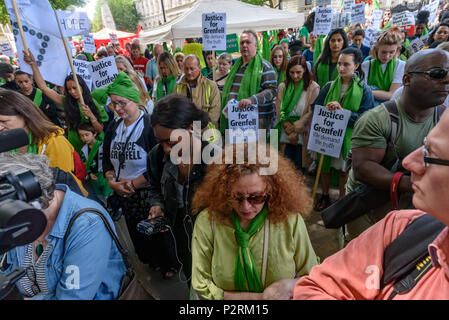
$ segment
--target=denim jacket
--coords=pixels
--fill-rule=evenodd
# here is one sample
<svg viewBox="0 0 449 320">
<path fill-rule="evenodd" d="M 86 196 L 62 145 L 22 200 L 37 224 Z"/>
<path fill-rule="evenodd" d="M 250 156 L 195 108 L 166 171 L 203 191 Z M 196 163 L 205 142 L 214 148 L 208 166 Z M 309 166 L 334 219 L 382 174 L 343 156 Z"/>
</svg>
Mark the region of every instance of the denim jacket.
<svg viewBox="0 0 449 320">
<path fill-rule="evenodd" d="M 47 259 L 45 273 L 50 295 L 37 294 L 33 299 L 41 300 L 109 300 L 117 298 L 122 278 L 126 270 L 122 257 L 115 243 L 111 237 L 102 219 L 96 214 L 87 212 L 79 216 L 73 224 L 64 249 L 64 237 L 70 220 L 75 213 L 84 208 L 95 208 L 100 210 L 104 215 L 115 232 L 115 227 L 107 212 L 96 202 L 80 196 L 71 191 L 66 185 L 57 184 L 56 189 L 66 192 L 55 223 L 45 240 L 52 245 L 52 249 Z M 6 261 L 9 266 L 4 273 L 10 272 L 16 268 L 23 266 L 24 257 L 26 252 L 26 246 L 21 246 L 8 251 Z"/>
</svg>

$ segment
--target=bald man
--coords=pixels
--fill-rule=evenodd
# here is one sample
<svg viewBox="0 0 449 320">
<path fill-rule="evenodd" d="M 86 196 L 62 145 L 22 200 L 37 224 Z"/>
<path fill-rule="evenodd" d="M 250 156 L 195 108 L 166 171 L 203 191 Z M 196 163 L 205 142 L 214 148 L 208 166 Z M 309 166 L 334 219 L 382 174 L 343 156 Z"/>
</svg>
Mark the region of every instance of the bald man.
<svg viewBox="0 0 449 320">
<path fill-rule="evenodd" d="M 164 52 L 163 46 L 159 44 L 155 44 L 153 48 L 153 57 L 148 63 L 146 69 L 146 76 L 148 80 L 148 86 L 149 88 L 153 88 L 155 79 L 158 75 L 157 60 L 160 54 Z"/>
<path fill-rule="evenodd" d="M 391 142 L 391 119 L 384 103 L 364 113 L 355 124 L 351 141 L 352 153 L 352 167 L 346 187 L 346 195 L 351 192 L 362 183 L 369 185 L 377 189 L 389 192 L 393 182 L 398 185 L 398 191 L 400 195 L 399 209 L 412 208 L 411 198 L 412 190 L 409 175 L 403 175 L 398 181 L 394 180 L 394 165 L 401 162 L 407 155 L 422 145 L 423 139 L 434 126 L 444 108 L 440 106 L 444 101 L 449 92 L 449 52 L 437 49 L 427 49 L 414 54 L 406 64 L 403 77 L 403 84 L 404 88 L 401 97 L 394 102 L 399 114 L 400 130 Z M 390 200 L 389 202 L 350 222 L 343 228 L 340 239 L 340 246 L 342 247 L 372 225 L 383 218 L 393 208 Z"/>
<path fill-rule="evenodd" d="M 209 80 L 201 74 L 201 67 L 199 58 L 194 54 L 185 56 L 183 64 L 184 68 L 184 75 L 175 88 L 174 93 L 186 96 L 200 109 L 207 112 L 211 121 L 218 130 L 218 122 L 220 115 L 221 97 L 216 82 Z"/>
</svg>

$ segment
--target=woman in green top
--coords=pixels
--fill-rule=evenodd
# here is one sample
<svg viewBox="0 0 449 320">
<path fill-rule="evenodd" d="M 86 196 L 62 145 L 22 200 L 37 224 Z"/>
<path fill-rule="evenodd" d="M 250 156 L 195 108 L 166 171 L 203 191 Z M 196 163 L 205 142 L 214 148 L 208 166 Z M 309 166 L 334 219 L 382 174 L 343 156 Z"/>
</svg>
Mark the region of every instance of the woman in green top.
<svg viewBox="0 0 449 320">
<path fill-rule="evenodd" d="M 68 131 L 68 140 L 79 154 L 84 144 L 80 138 L 77 130 L 79 123 L 86 123 L 90 122 L 97 132 L 97 139 L 102 140 L 104 136 L 103 129 L 103 122 L 108 121 L 108 116 L 105 110 L 92 98 L 90 90 L 84 81 L 81 77 L 77 77 L 80 87 L 82 96 L 84 101 L 84 105 L 80 105 L 80 97 L 74 79 L 73 75 L 67 76 L 64 82 L 65 95 L 60 95 L 55 91 L 47 87 L 45 81 L 42 76 L 33 55 L 24 51 L 24 61 L 30 65 L 33 71 L 33 75 L 38 88 L 49 98 L 58 105 L 63 105 L 65 112 L 65 120 Z"/>
<path fill-rule="evenodd" d="M 348 47 L 348 42 L 346 32 L 341 28 L 331 30 L 326 38 L 323 49 L 321 53 L 314 66 L 314 78 L 321 88 L 328 82 L 336 79 L 338 75 L 337 67 L 337 63 L 340 52 L 344 49 Z"/>
<path fill-rule="evenodd" d="M 303 178 L 294 168 L 292 163 L 281 156 L 277 157 L 277 150 L 270 150 L 270 155 L 276 155 L 276 173 L 267 172 L 269 165 L 256 158 L 249 160 L 248 151 L 257 146 L 244 144 L 244 160 L 242 164 L 237 164 L 237 156 L 240 162 L 239 146 L 228 145 L 222 155 L 221 162 L 210 164 L 202 184 L 198 187 L 192 202 L 192 212 L 201 212 L 196 219 L 192 240 L 192 292 L 200 299 L 230 300 L 271 299 L 287 300 L 292 298 L 293 288 L 298 278 L 309 273 L 312 267 L 319 262 L 311 244 L 302 216 L 308 216 L 311 208 L 311 199 Z M 232 156 L 232 164 L 224 160 Z"/>
<path fill-rule="evenodd" d="M 303 44 L 303 50 L 311 48 L 311 44 L 312 45 L 309 41 L 309 35 L 313 30 L 314 28 L 315 12 L 312 12 L 307 18 L 300 30 L 299 33 L 299 40 L 301 40 Z"/>
<path fill-rule="evenodd" d="M 284 81 L 285 81 L 286 77 L 286 69 L 288 62 L 286 51 L 284 50 L 282 46 L 278 45 L 272 49 L 271 53 L 270 62 L 274 69 L 276 73 L 277 79 L 277 86 Z"/>
<path fill-rule="evenodd" d="M 157 62 L 158 74 L 155 81 L 153 92 L 153 98 L 155 102 L 172 93 L 181 74 L 179 70 L 178 65 L 176 61 L 171 54 L 167 52 L 163 52 L 158 58 Z"/>
<path fill-rule="evenodd" d="M 325 156 L 323 162 L 321 172 L 322 196 L 315 205 L 315 211 L 321 211 L 330 205 L 329 190 L 331 179 L 331 167 L 339 172 L 339 199 L 345 195 L 345 186 L 347 178 L 347 173 L 343 171 L 344 162 L 351 147 L 352 128 L 354 127 L 355 123 L 362 113 L 374 107 L 373 96 L 370 87 L 362 81 L 364 74 L 361 68 L 362 58 L 362 53 L 358 48 L 350 47 L 341 51 L 338 60 L 338 76 L 335 81 L 327 83 L 321 90 L 313 106 L 318 105 L 325 107 L 331 111 L 346 109 L 352 112 L 346 130 L 344 137 L 342 150 L 338 159 Z"/>
</svg>

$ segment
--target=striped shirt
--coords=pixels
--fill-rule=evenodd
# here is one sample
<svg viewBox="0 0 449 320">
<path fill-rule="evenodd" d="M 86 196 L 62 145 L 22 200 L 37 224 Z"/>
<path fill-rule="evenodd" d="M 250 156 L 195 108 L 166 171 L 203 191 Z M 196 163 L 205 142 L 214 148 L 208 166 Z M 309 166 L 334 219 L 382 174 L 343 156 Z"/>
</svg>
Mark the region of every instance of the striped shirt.
<svg viewBox="0 0 449 320">
<path fill-rule="evenodd" d="M 264 129 L 269 129 L 273 118 L 275 115 L 275 108 L 273 101 L 277 94 L 277 79 L 275 71 L 269 62 L 263 59 L 263 71 L 260 84 L 259 93 L 249 97 L 252 103 L 258 105 L 259 113 L 259 128 Z M 248 65 L 241 65 L 236 74 L 229 94 L 228 101 L 232 99 L 237 99 L 238 94 L 243 76 Z"/>
<path fill-rule="evenodd" d="M 33 242 L 27 245 L 26 253 L 24 257 L 24 261 L 23 266 L 26 270 L 26 275 L 18 281 L 18 288 L 20 292 L 24 295 L 28 297 L 32 297 L 38 294 L 42 294 L 46 295 L 50 294 L 45 273 L 46 261 L 52 247 L 51 243 L 47 245 L 38 259 L 34 262 L 33 247 Z"/>
</svg>

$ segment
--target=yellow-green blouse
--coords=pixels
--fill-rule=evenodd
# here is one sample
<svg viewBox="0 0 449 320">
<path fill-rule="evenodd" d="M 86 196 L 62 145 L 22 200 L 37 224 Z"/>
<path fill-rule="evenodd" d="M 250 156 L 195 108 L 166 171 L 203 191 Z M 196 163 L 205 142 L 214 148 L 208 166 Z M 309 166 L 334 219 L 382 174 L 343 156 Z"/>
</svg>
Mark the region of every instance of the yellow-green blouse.
<svg viewBox="0 0 449 320">
<path fill-rule="evenodd" d="M 201 299 L 215 300 L 223 300 L 223 291 L 234 291 L 234 274 L 237 245 L 233 228 L 216 221 L 213 233 L 209 212 L 205 209 L 200 213 L 195 223 L 192 241 L 192 287 Z M 319 261 L 311 244 L 305 224 L 300 214 L 291 216 L 287 221 L 275 225 L 270 223 L 269 230 L 269 240 L 267 268 L 265 288 L 278 280 L 298 277 L 309 274 L 313 266 L 317 265 Z M 250 238 L 249 247 L 252 253 L 260 276 L 263 261 L 264 225 Z"/>
</svg>

